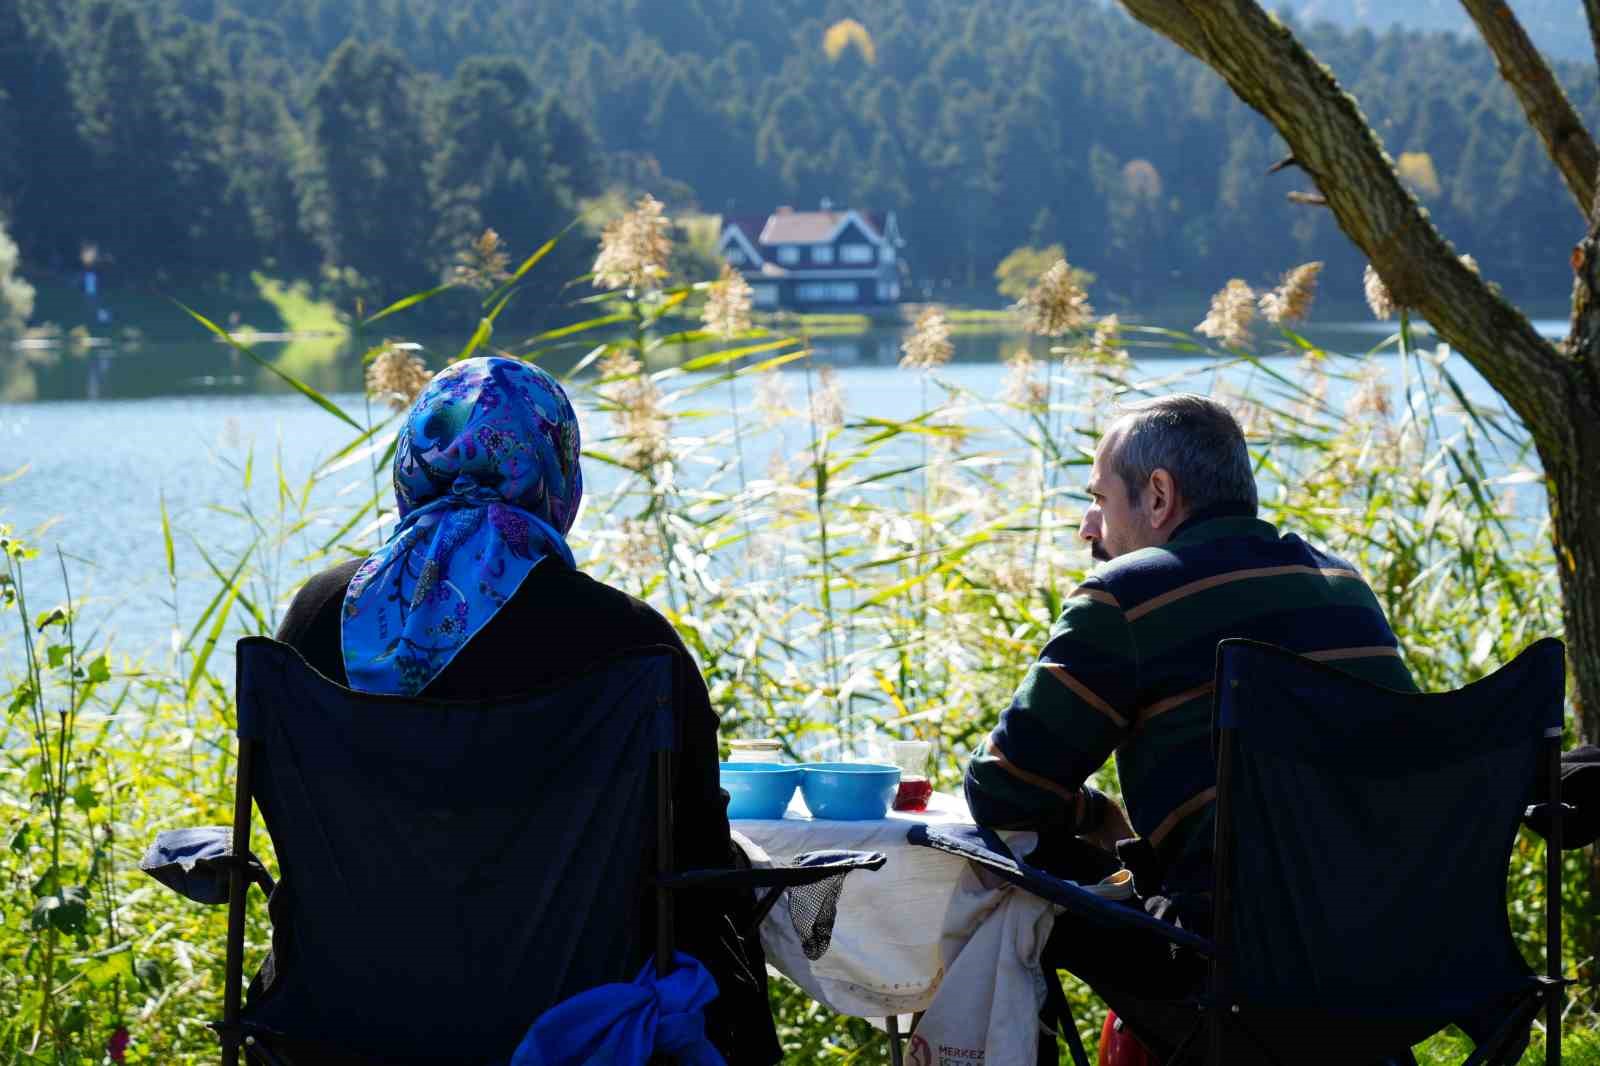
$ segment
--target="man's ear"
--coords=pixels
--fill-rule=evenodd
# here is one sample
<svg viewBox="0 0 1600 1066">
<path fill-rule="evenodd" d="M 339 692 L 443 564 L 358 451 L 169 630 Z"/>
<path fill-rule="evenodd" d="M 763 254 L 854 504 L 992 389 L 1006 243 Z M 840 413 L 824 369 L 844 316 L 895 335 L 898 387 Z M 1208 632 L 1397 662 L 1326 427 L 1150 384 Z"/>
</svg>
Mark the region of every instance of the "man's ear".
<svg viewBox="0 0 1600 1066">
<path fill-rule="evenodd" d="M 1151 473 L 1146 489 L 1147 503 L 1144 509 L 1150 526 L 1154 530 L 1162 529 L 1171 523 L 1179 508 L 1175 482 L 1170 473 L 1164 468 L 1157 468 Z"/>
</svg>

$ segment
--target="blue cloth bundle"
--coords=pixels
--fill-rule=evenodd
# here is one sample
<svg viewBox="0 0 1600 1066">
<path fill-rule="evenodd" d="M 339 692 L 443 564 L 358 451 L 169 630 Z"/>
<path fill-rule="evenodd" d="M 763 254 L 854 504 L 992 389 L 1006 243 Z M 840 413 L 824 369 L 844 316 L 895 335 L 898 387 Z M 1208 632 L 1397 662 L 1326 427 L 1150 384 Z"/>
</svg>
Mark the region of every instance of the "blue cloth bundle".
<svg viewBox="0 0 1600 1066">
<path fill-rule="evenodd" d="M 656 1051 L 671 1056 L 683 1066 L 726 1066 L 724 1059 L 706 1037 L 703 1010 L 719 993 L 714 979 L 699 961 L 681 952 L 674 954 L 672 971 L 658 979 L 651 960 L 631 984 L 613 983 L 587 990 L 546 1011 L 531 1027 L 511 1059 L 509 1066 L 586 1066 L 593 1063 L 643 1066 Z"/>
</svg>

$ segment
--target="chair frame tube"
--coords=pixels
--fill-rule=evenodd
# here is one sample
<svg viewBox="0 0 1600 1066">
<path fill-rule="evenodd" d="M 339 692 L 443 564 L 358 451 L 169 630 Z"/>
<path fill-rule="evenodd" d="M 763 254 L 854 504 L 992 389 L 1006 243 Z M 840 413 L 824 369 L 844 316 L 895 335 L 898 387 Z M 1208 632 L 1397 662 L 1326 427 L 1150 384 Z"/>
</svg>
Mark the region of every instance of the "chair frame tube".
<svg viewBox="0 0 1600 1066">
<path fill-rule="evenodd" d="M 250 837 L 252 816 L 254 741 L 239 737 L 229 882 L 228 920 L 225 962 L 224 1010 L 221 1037 L 223 1066 L 238 1066 L 241 1037 L 240 1021 L 241 1010 L 245 913 L 249 881 L 246 877 L 246 865 L 250 851 Z"/>
<path fill-rule="evenodd" d="M 1561 1059 L 1561 1022 L 1565 985 L 1562 979 L 1562 918 L 1561 914 L 1562 838 L 1561 762 L 1562 730 L 1557 726 L 1546 732 L 1545 755 L 1549 780 L 1549 793 L 1546 799 L 1550 809 L 1549 830 L 1546 840 L 1546 864 L 1545 879 L 1547 977 L 1551 980 L 1546 994 L 1546 1063 L 1550 1066 L 1559 1066 Z"/>
<path fill-rule="evenodd" d="M 1226 962 L 1231 931 L 1229 915 L 1231 906 L 1232 880 L 1229 868 L 1233 843 L 1230 823 L 1233 729 L 1219 728 L 1216 758 L 1217 791 L 1215 800 L 1213 929 L 1212 938 L 1217 950 L 1212 960 L 1210 989 L 1207 998 L 1207 1064 L 1218 1066 L 1224 1062 L 1225 1032 L 1233 1006 L 1231 1002 L 1231 979 Z"/>
<path fill-rule="evenodd" d="M 673 899 L 668 882 L 674 872 L 674 814 L 672 784 L 672 751 L 663 748 L 656 756 L 657 799 L 656 928 L 655 963 L 657 978 L 665 977 L 672 968 L 675 937 Z"/>
</svg>

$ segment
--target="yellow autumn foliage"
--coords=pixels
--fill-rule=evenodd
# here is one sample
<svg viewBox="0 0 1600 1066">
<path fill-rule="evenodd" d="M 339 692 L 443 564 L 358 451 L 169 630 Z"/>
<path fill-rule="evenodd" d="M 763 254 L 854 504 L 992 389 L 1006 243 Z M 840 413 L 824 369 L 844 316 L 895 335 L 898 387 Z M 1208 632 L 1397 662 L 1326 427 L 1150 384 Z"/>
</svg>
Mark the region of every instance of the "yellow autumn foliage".
<svg viewBox="0 0 1600 1066">
<path fill-rule="evenodd" d="M 1398 172 L 1403 181 L 1425 197 L 1436 197 L 1441 193 L 1442 187 L 1430 153 L 1419 151 L 1401 153 L 1397 165 Z"/>
<path fill-rule="evenodd" d="M 854 47 L 864 62 L 874 65 L 876 58 L 875 44 L 869 32 L 856 19 L 846 18 L 832 24 L 825 32 L 823 39 L 823 48 L 830 61 L 837 62 L 847 48 Z"/>
</svg>

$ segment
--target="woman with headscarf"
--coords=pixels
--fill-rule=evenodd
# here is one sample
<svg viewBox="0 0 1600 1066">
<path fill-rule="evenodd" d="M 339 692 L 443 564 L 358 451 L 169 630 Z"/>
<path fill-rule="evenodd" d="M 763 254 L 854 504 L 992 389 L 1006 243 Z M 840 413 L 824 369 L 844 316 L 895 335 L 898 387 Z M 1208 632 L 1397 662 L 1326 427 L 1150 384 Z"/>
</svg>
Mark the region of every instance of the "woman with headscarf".
<svg viewBox="0 0 1600 1066">
<path fill-rule="evenodd" d="M 399 433 L 393 469 L 399 524 L 389 541 L 370 557 L 336 566 L 311 578 L 295 597 L 277 634 L 326 677 L 358 690 L 464 701 L 509 697 L 574 674 L 630 648 L 667 644 L 691 662 L 675 629 L 651 607 L 578 571 L 564 537 L 576 518 L 583 491 L 576 415 L 560 385 L 545 371 L 514 359 L 491 357 L 466 360 L 444 369 L 422 390 Z M 720 991 L 706 1011 L 707 1033 L 730 1064 L 777 1062 L 780 1054 L 766 998 L 766 975 L 759 942 L 736 933 L 751 909 L 748 892 L 718 898 L 695 893 L 679 902 L 678 947 L 706 965 Z M 676 695 L 685 736 L 675 780 L 676 855 L 684 868 L 725 866 L 733 862 L 723 795 L 718 784 L 717 719 L 697 670 L 679 670 Z"/>
</svg>

